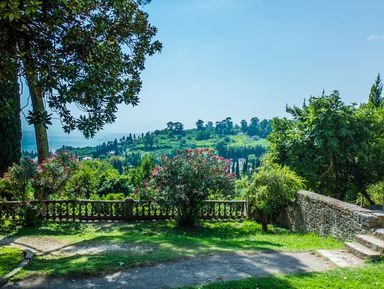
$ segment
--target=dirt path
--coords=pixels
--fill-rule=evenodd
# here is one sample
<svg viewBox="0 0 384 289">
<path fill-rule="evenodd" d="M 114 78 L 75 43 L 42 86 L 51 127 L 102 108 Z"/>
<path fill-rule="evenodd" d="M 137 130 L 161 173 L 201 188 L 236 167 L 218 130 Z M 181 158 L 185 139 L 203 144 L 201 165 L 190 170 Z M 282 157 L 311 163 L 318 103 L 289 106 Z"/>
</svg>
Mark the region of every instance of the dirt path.
<svg viewBox="0 0 384 289">
<path fill-rule="evenodd" d="M 31 237 L 7 237 L 0 240 L 0 247 L 5 245 L 18 247 L 22 249 L 29 249 L 36 255 L 66 256 L 83 255 L 93 255 L 100 254 L 112 251 L 132 251 L 149 252 L 154 250 L 150 246 L 138 245 L 126 243 L 116 244 L 94 243 L 78 243 L 72 244 L 56 238 L 33 236 Z"/>
<path fill-rule="evenodd" d="M 320 271 L 332 268 L 332 264 L 323 258 L 310 253 L 293 253 L 271 252 L 267 253 L 249 254 L 243 253 L 221 254 L 163 263 L 157 265 L 138 268 L 134 268 L 108 275 L 76 279 L 48 278 L 37 277 L 6 285 L 4 288 L 10 289 L 23 288 L 69 289 L 100 288 L 123 288 L 148 289 L 169 288 L 213 282 L 223 280 L 230 280 L 254 276 L 263 276 L 271 274 L 283 274 L 307 272 Z"/>
</svg>

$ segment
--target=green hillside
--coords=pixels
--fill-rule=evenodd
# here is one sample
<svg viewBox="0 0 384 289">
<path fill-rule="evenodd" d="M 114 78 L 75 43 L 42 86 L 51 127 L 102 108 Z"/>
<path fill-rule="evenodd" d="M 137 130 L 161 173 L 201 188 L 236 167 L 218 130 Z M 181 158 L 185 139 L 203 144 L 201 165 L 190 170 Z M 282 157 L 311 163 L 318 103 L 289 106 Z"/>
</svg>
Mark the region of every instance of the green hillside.
<svg viewBox="0 0 384 289">
<path fill-rule="evenodd" d="M 249 159 L 257 165 L 261 155 L 266 152 L 268 145 L 266 138 L 271 130 L 271 120 L 266 120 L 260 121 L 256 118 L 252 118 L 249 124 L 244 120 L 238 125 L 234 125 L 230 117 L 216 123 L 208 122 L 205 126 L 203 121 L 199 120 L 196 124 L 196 128 L 192 129 L 185 129 L 181 123 L 177 122 L 169 122 L 165 129 L 139 134 L 141 135 L 129 134 L 119 139 L 111 140 L 94 147 L 85 147 L 81 148 L 63 147 L 75 153 L 81 158 L 120 159 L 124 166 L 136 166 L 142 157 L 147 154 L 151 154 L 156 161 L 162 155 L 166 155 L 171 156 L 175 155 L 177 150 L 192 148 L 213 148 L 219 155 L 233 160 L 244 159 Z"/>
</svg>

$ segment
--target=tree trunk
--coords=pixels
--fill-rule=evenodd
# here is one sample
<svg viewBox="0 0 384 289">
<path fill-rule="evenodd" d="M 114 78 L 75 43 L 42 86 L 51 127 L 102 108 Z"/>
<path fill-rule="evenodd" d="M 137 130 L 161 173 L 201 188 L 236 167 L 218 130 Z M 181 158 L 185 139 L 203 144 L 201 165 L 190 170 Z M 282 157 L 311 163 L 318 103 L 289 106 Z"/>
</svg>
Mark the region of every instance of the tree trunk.
<svg viewBox="0 0 384 289">
<path fill-rule="evenodd" d="M 197 206 L 193 204 L 190 204 L 190 206 L 184 206 L 180 209 L 180 213 L 178 217 L 177 218 L 177 222 L 180 227 L 193 227 L 197 221 L 198 215 L 199 210 Z"/>
<path fill-rule="evenodd" d="M 268 232 L 268 215 L 263 213 L 262 214 L 262 218 L 261 216 L 262 220 L 261 219 L 262 226 L 262 231 L 264 232 Z"/>
<path fill-rule="evenodd" d="M 45 127 L 43 122 L 35 122 L 34 124 L 36 141 L 38 154 L 38 163 L 42 163 L 42 161 L 49 157 L 49 149 L 47 131 Z M 45 111 L 43 100 L 41 93 L 36 88 L 34 93 L 31 92 L 31 96 L 33 112 L 41 114 Z M 28 79 L 28 84 L 30 91 L 34 89 L 30 84 L 30 82 Z"/>
<path fill-rule="evenodd" d="M 42 116 L 46 110 L 45 110 L 43 98 L 43 93 L 36 83 L 37 77 L 35 66 L 29 50 L 28 43 L 24 43 L 23 48 L 25 55 L 24 62 L 24 66 L 26 74 L 26 77 L 32 102 L 32 108 L 34 115 L 38 115 Z M 41 118 L 37 118 L 34 123 L 35 135 L 37 147 L 38 155 L 38 162 L 40 163 L 49 156 L 49 150 L 48 141 L 47 130 L 43 121 Z"/>
</svg>

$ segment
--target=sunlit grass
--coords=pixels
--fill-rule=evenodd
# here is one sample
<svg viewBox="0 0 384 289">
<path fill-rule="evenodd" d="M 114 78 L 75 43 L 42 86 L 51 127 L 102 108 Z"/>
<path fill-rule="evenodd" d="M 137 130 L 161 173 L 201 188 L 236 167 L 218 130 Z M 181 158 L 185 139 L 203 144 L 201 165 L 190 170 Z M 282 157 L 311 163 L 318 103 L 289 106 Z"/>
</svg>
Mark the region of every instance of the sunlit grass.
<svg viewBox="0 0 384 289">
<path fill-rule="evenodd" d="M 0 250 L 0 277 L 2 277 L 11 271 L 16 268 L 16 267 L 23 259 L 23 253 L 21 249 L 12 247 L 1 247 Z"/>
<path fill-rule="evenodd" d="M 263 289 L 292 289 L 296 288 L 305 289 L 320 289 L 324 288 L 345 289 L 360 289 L 383 288 L 384 280 L 384 263 L 383 261 L 376 264 L 367 264 L 359 268 L 337 269 L 327 271 L 319 273 L 313 273 L 299 274 L 280 276 L 272 276 L 261 278 L 250 278 L 225 282 L 221 282 L 205 285 L 201 285 L 189 287 L 182 287 L 186 289 L 252 289 L 256 288 Z"/>
<path fill-rule="evenodd" d="M 332 238 L 324 238 L 314 234 L 305 234 L 293 233 L 287 230 L 270 226 L 270 233 L 263 233 L 259 224 L 250 221 L 238 222 L 203 222 L 194 229 L 184 229 L 178 228 L 173 221 L 164 221 L 162 222 L 123 223 L 96 224 L 74 223 L 63 224 L 48 223 L 36 229 L 25 229 L 16 234 L 20 236 L 42 236 L 59 240 L 67 244 L 81 245 L 100 244 L 114 244 L 142 246 L 151 250 L 131 250 L 84 256 L 36 256 L 30 266 L 19 277 L 27 274 L 44 273 L 52 275 L 74 275 L 93 274 L 101 272 L 111 272 L 124 268 L 180 258 L 219 252 L 247 251 L 254 252 L 265 250 L 291 251 L 298 250 L 331 249 L 342 247 L 342 243 Z"/>
</svg>

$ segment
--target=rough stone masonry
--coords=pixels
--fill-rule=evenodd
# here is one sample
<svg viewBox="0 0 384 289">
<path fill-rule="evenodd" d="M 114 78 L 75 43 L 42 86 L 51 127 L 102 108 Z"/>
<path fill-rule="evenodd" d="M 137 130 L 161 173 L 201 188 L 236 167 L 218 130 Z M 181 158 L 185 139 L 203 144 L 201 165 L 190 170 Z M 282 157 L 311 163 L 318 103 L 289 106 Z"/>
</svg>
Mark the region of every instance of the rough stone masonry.
<svg viewBox="0 0 384 289">
<path fill-rule="evenodd" d="M 311 192 L 302 190 L 298 192 L 295 202 L 287 207 L 277 218 L 277 222 L 286 227 L 301 232 L 315 232 L 321 235 L 329 235 L 344 240 L 353 239 L 356 234 L 362 234 L 369 233 L 373 228 L 384 227 L 384 213 L 367 209 L 329 197 Z"/>
</svg>

